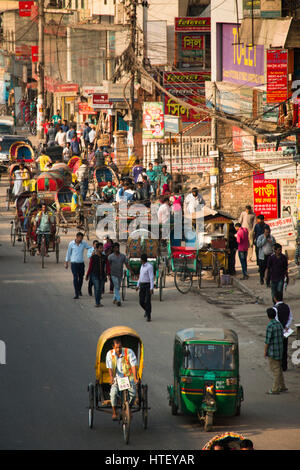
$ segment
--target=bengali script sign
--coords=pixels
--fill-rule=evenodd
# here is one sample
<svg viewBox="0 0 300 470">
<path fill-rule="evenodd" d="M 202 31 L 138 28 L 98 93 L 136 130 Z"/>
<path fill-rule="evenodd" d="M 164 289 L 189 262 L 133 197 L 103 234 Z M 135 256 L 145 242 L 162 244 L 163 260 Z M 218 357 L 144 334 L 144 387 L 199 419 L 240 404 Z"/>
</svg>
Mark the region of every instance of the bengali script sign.
<svg viewBox="0 0 300 470">
<path fill-rule="evenodd" d="M 204 48 L 204 37 L 203 35 L 191 34 L 182 34 L 181 37 L 181 48 L 184 50 L 203 50 Z"/>
<path fill-rule="evenodd" d="M 294 226 L 293 219 L 292 217 L 287 217 L 285 218 L 277 219 L 268 221 L 268 225 L 269 225 L 271 230 L 271 234 L 275 237 L 276 241 L 277 242 L 284 241 L 290 239 L 295 238 L 295 230 Z"/>
<path fill-rule="evenodd" d="M 251 86 L 256 86 L 264 84 L 264 46 L 260 45 L 252 46 L 240 43 L 239 42 L 238 26 L 235 24 L 223 24 L 222 39 L 223 37 L 223 49 L 222 53 L 223 61 L 223 80 L 229 82 Z"/>
<path fill-rule="evenodd" d="M 179 17 L 175 18 L 175 32 L 187 32 L 191 31 L 204 32 L 210 32 L 211 28 L 211 21 L 210 17 Z"/>
<path fill-rule="evenodd" d="M 204 87 L 204 81 L 211 81 L 211 71 L 201 71 L 199 72 L 164 72 L 163 77 L 163 81 L 165 85 L 173 85 L 177 84 L 179 85 L 183 83 L 188 84 L 202 84 Z"/>
<path fill-rule="evenodd" d="M 275 179 L 264 179 L 262 180 L 254 178 L 253 181 L 253 185 L 254 211 L 256 215 L 263 214 L 266 220 L 275 219 L 278 215 L 278 181 Z"/>
<path fill-rule="evenodd" d="M 287 100 L 288 96 L 288 51 L 281 49 L 268 49 L 267 52 L 267 103 L 279 103 Z"/>
</svg>

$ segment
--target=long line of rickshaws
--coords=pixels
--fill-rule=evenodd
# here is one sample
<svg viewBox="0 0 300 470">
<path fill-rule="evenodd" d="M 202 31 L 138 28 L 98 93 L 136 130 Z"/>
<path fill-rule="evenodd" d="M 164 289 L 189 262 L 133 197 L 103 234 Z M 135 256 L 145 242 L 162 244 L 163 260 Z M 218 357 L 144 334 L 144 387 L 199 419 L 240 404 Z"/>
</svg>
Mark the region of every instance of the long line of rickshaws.
<svg viewBox="0 0 300 470">
<path fill-rule="evenodd" d="M 15 143 L 10 150 L 10 156 L 11 164 L 8 169 L 9 179 L 9 185 L 7 189 L 6 206 L 8 211 L 12 203 L 15 207 L 15 215 L 11 223 L 11 242 L 14 247 L 16 241 L 23 243 L 24 263 L 29 255 L 34 256 L 38 250 L 37 241 L 37 234 L 34 228 L 34 219 L 37 213 L 37 207 L 43 202 L 47 207 L 52 219 L 49 247 L 48 252 L 54 252 L 56 256 L 56 262 L 59 263 L 59 255 L 60 231 L 66 234 L 70 228 L 79 228 L 89 240 L 89 225 L 94 219 L 96 211 L 96 205 L 101 202 L 101 189 L 110 181 L 117 186 L 118 179 L 114 171 L 105 165 L 96 168 L 93 172 L 89 186 L 91 190 L 86 201 L 82 201 L 76 187 L 76 172 L 82 163 L 82 159 L 76 156 L 72 157 L 68 163 L 62 163 L 62 150 L 60 146 L 56 152 L 52 149 L 45 151 L 45 155 L 49 155 L 53 163 L 48 170 L 39 172 L 36 165 L 34 150 L 28 145 L 24 143 Z M 40 248 L 42 265 L 44 266 L 47 253 L 45 237 L 43 235 Z M 33 207 L 29 206 L 34 191 L 38 194 Z M 20 172 L 21 168 L 26 172 L 27 178 L 23 180 Z M 21 183 L 21 188 L 16 186 Z"/>
</svg>

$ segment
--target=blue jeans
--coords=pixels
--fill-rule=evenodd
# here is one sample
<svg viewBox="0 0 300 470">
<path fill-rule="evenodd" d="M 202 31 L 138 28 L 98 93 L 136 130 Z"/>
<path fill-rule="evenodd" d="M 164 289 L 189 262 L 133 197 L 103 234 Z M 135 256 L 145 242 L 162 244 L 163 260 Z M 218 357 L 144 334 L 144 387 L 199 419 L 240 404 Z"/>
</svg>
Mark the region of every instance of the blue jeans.
<svg viewBox="0 0 300 470">
<path fill-rule="evenodd" d="M 274 298 L 276 293 L 276 292 L 280 292 L 283 294 L 284 283 L 284 279 L 277 281 L 271 281 L 271 290 L 272 300 L 274 304 L 275 302 Z"/>
<path fill-rule="evenodd" d="M 238 251 L 239 259 L 241 264 L 243 276 L 247 276 L 248 275 L 247 270 L 247 251 Z"/>
<path fill-rule="evenodd" d="M 71 263 L 71 269 L 73 276 L 73 283 L 75 292 L 75 296 L 77 296 L 78 297 L 81 292 L 83 282 L 85 265 L 83 264 L 85 263 Z"/>
<path fill-rule="evenodd" d="M 123 279 L 116 276 L 112 276 L 111 274 L 111 278 L 114 286 L 114 293 L 113 300 L 116 300 L 117 302 L 121 302 L 120 292 L 121 284 L 121 280 Z"/>
<path fill-rule="evenodd" d="M 91 281 L 94 287 L 94 291 L 95 301 L 96 305 L 99 305 L 102 297 L 103 288 L 104 284 L 104 279 L 98 277 L 92 274 L 91 277 Z"/>
</svg>

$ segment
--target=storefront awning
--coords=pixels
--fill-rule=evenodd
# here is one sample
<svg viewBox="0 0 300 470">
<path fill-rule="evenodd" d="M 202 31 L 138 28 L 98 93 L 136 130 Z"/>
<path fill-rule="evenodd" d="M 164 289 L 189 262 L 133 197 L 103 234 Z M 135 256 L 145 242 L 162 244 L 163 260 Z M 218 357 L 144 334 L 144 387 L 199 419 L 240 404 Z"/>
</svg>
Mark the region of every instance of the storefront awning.
<svg viewBox="0 0 300 470">
<path fill-rule="evenodd" d="M 293 18 L 288 17 L 284 18 L 269 19 L 257 18 L 253 20 L 253 29 L 252 26 L 252 18 L 245 18 L 242 22 L 239 39 L 242 44 L 252 44 L 252 40 L 255 45 L 263 45 L 267 48 L 276 48 L 274 47 L 290 48 L 299 47 L 300 39 L 300 20 L 293 20 Z"/>
</svg>

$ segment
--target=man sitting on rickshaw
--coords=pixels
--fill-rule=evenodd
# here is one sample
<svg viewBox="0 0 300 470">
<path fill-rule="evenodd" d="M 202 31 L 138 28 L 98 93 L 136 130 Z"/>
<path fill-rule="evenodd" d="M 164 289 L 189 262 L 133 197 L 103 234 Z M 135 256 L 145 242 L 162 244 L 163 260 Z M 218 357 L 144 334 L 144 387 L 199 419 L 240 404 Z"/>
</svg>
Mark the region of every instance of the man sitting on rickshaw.
<svg viewBox="0 0 300 470">
<path fill-rule="evenodd" d="M 118 416 L 116 410 L 119 391 L 118 380 L 119 378 L 128 377 L 130 382 L 130 388 L 128 389 L 130 402 L 130 406 L 133 402 L 136 395 L 136 384 L 138 383 L 137 370 L 137 359 L 134 353 L 131 349 L 122 347 L 122 343 L 120 339 L 117 338 L 113 340 L 113 349 L 108 352 L 106 356 L 106 366 L 109 371 L 111 388 L 110 393 L 111 404 L 113 412 L 112 417 L 113 420 L 117 420 Z"/>
<path fill-rule="evenodd" d="M 45 236 L 46 251 L 45 256 L 48 257 L 48 253 L 50 238 L 51 233 L 53 233 L 55 228 L 55 220 L 51 212 L 47 208 L 47 204 L 43 203 L 40 210 L 35 218 L 35 222 L 37 235 L 38 255 L 42 254 L 41 253 L 41 245 L 42 237 Z"/>
<path fill-rule="evenodd" d="M 23 206 L 22 205 L 22 210 L 24 214 L 24 230 L 27 230 L 28 226 L 29 219 L 32 213 L 36 211 L 39 204 L 40 204 L 40 200 L 38 196 L 36 191 L 34 191 L 31 197 L 27 198 Z"/>
</svg>

